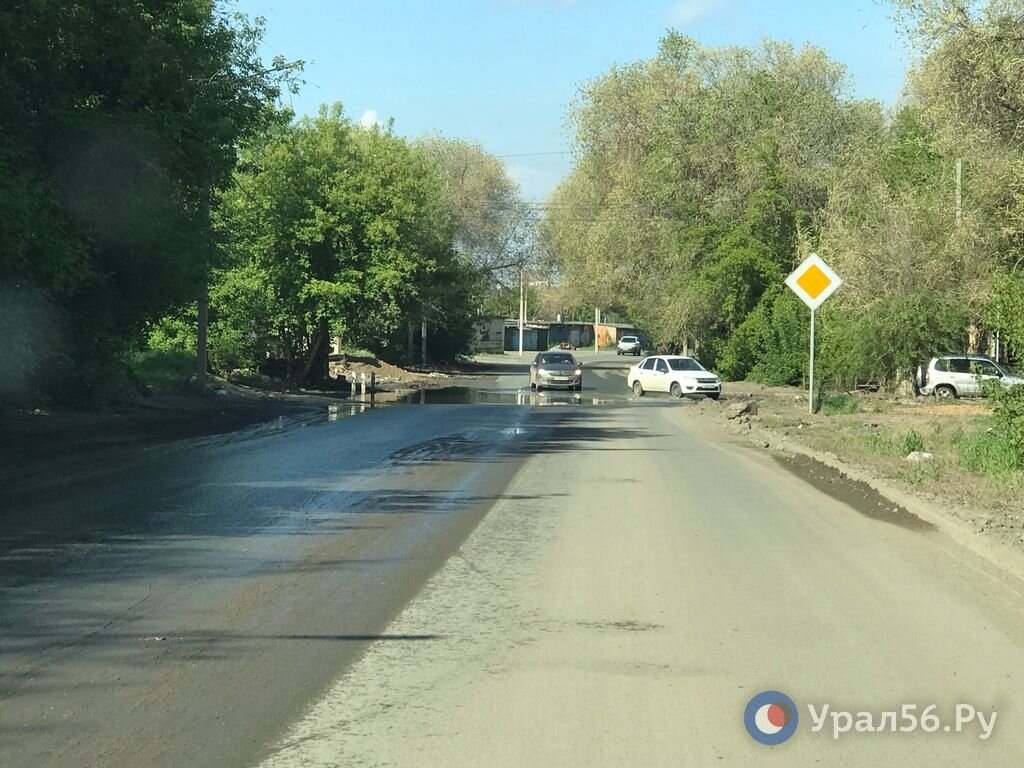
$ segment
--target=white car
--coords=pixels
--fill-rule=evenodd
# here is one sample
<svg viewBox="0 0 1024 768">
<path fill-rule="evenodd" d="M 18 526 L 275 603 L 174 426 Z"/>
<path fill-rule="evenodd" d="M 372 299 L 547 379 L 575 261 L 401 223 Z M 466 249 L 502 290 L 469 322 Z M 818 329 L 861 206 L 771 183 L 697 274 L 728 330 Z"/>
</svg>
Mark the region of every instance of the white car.
<svg viewBox="0 0 1024 768">
<path fill-rule="evenodd" d="M 665 355 L 648 357 L 630 369 L 627 378 L 627 385 L 638 398 L 649 392 L 666 392 L 677 398 L 688 396 L 704 396 L 718 400 L 722 391 L 720 377 L 708 371 L 694 358 L 682 356 Z"/>
<path fill-rule="evenodd" d="M 642 353 L 642 343 L 638 336 L 630 335 L 622 337 L 618 342 L 616 350 L 617 355 L 631 355 L 640 356 Z"/>
<path fill-rule="evenodd" d="M 1017 374 L 1005 365 L 999 364 L 986 357 L 970 355 L 934 357 L 927 366 L 919 369 L 918 374 L 919 393 L 926 395 L 934 395 L 941 398 L 954 398 L 964 396 L 981 396 L 985 395 L 984 380 L 995 380 L 1006 389 L 1024 383 L 1024 378 Z"/>
</svg>

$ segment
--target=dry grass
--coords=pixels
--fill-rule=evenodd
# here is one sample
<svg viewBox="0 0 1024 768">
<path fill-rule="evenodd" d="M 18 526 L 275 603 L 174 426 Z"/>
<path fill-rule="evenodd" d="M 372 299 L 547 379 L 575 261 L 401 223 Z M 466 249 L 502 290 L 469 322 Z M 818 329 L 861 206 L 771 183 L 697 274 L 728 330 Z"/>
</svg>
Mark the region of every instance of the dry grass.
<svg viewBox="0 0 1024 768">
<path fill-rule="evenodd" d="M 791 388 L 771 388 L 742 384 L 735 387 L 746 390 L 761 401 L 759 421 L 765 426 L 779 431 L 813 449 L 831 453 L 880 477 L 895 481 L 939 503 L 943 501 L 978 510 L 978 524 L 990 525 L 991 512 L 1003 517 L 1024 516 L 1024 472 L 991 475 L 969 472 L 962 466 L 958 444 L 964 437 L 984 432 L 990 426 L 990 410 L 984 401 L 937 402 L 933 399 L 893 400 L 877 394 L 855 394 L 859 408 L 857 413 L 830 415 L 808 415 L 806 399 L 796 400 L 801 393 Z M 916 464 L 905 461 L 906 453 L 919 448 L 934 455 L 934 460 Z"/>
</svg>

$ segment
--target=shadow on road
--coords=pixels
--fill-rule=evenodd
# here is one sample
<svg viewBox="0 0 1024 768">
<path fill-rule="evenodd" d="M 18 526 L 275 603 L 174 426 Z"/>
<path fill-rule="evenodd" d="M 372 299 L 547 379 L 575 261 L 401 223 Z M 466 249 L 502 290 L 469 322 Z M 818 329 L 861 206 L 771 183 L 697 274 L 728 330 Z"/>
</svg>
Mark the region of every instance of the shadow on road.
<svg viewBox="0 0 1024 768">
<path fill-rule="evenodd" d="M 142 667 L 151 673 L 182 659 L 210 661 L 248 654 L 262 643 L 290 641 L 369 642 L 379 640 L 433 640 L 437 635 L 393 636 L 347 631 L 344 614 L 330 628 L 338 632 L 302 633 L 233 632 L 214 628 L 179 630 L 187 601 L 198 592 L 214 603 L 252 583 L 268 582 L 285 593 L 296 578 L 336 579 L 357 592 L 392 576 L 395 566 L 417 559 L 417 540 L 438 534 L 450 522 L 485 508 L 500 496 L 475 493 L 466 488 L 360 487 L 360 480 L 389 471 L 414 479 L 417 465 L 451 465 L 453 472 L 480 471 L 535 455 L 553 456 L 566 451 L 599 451 L 607 441 L 647 441 L 661 436 L 639 427 L 622 427 L 605 409 L 512 409 L 523 416 L 510 423 L 507 407 L 440 406 L 420 419 L 435 419 L 440 436 L 403 445 L 361 474 L 348 469 L 345 459 L 387 426 L 401 430 L 403 414 L 391 409 L 364 420 L 356 420 L 225 446 L 200 446 L 65 491 L 24 498 L 0 511 L 0 702 L 10 702 L 29 692 L 39 698 L 103 683 L 54 671 L 53 661 L 84 654 L 99 658 L 106 679 Z M 398 557 L 368 557 L 356 542 L 378 543 L 393 536 Z M 563 494 L 540 488 L 535 495 L 516 497 L 525 502 Z M 452 434 L 442 432 L 457 411 L 464 420 Z M 411 566 L 409 573 L 429 574 L 437 562 Z M 639 444 L 622 450 L 658 450 Z"/>
</svg>

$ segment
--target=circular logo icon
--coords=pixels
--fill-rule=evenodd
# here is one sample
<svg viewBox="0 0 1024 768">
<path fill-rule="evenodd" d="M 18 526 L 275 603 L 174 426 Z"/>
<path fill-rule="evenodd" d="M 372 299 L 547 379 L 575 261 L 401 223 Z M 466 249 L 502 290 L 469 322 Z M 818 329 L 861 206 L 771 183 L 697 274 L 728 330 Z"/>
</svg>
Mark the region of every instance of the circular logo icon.
<svg viewBox="0 0 1024 768">
<path fill-rule="evenodd" d="M 764 691 L 754 696 L 747 705 L 744 714 L 744 724 L 751 737 L 761 744 L 771 746 L 782 744 L 792 736 L 798 726 L 798 710 L 792 699 L 779 691 Z"/>
</svg>

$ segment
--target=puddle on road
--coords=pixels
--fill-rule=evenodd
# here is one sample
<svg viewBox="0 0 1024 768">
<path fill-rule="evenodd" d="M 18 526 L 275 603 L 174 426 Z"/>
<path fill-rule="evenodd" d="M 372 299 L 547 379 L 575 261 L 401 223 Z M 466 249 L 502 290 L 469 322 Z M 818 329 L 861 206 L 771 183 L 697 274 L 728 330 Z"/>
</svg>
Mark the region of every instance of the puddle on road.
<svg viewBox="0 0 1024 768">
<path fill-rule="evenodd" d="M 546 391 L 539 394 L 528 389 L 512 390 L 492 390 L 467 387 L 446 387 L 437 389 L 405 390 L 378 393 L 372 398 L 365 396 L 329 405 L 329 413 L 336 415 L 331 420 L 363 412 L 374 407 L 400 404 L 415 405 L 491 404 L 552 406 L 557 405 L 601 405 L 611 402 L 609 398 L 586 392 L 572 392 Z"/>
<path fill-rule="evenodd" d="M 523 404 L 520 393 L 515 391 L 488 390 L 469 387 L 447 387 L 438 389 L 423 389 L 413 392 L 402 393 L 404 403 L 411 404 L 499 404 L 519 405 Z"/>
<path fill-rule="evenodd" d="M 501 390 L 487 390 L 468 387 L 450 387 L 439 389 L 426 389 L 405 394 L 404 402 L 411 404 L 494 404 L 521 405 L 600 405 L 609 401 L 584 392 L 562 392 L 552 391 L 537 393 L 525 388 L 515 391 Z"/>
<path fill-rule="evenodd" d="M 302 426 L 319 421 L 326 415 L 326 420 L 332 423 L 380 408 L 404 405 L 504 405 L 549 407 L 558 406 L 597 406 L 615 402 L 615 398 L 601 397 L 595 392 L 574 392 L 546 391 L 539 394 L 529 389 L 511 390 L 492 390 L 467 387 L 446 387 L 437 389 L 403 390 L 356 396 L 328 404 L 319 414 L 296 416 L 282 416 L 238 432 L 235 436 L 256 437 L 271 432 L 280 432 L 295 426 Z M 212 439 L 224 440 L 221 434 Z"/>
<path fill-rule="evenodd" d="M 817 489 L 846 504 L 865 516 L 912 530 L 922 532 L 935 531 L 936 527 L 885 497 L 865 482 L 851 478 L 841 471 L 809 457 L 798 454 L 794 455 L 774 455 L 775 459 L 779 464 Z"/>
</svg>

